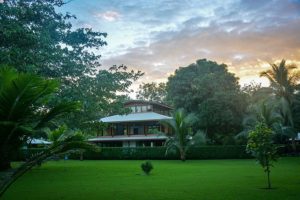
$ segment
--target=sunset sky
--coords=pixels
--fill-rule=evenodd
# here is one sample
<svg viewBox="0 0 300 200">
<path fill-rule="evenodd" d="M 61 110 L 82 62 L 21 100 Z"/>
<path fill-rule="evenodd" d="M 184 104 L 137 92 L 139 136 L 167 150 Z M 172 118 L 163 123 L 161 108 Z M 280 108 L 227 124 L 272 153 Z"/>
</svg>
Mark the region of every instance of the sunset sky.
<svg viewBox="0 0 300 200">
<path fill-rule="evenodd" d="M 131 68 L 142 70 L 146 74 L 139 82 L 163 81 L 179 67 L 184 67 L 194 62 L 198 59 L 204 58 L 229 65 L 229 71 L 236 74 L 240 79 L 240 85 L 248 83 L 252 80 L 259 81 L 266 85 L 266 80 L 258 79 L 258 73 L 268 68 L 268 63 L 277 62 L 283 58 L 296 63 L 300 67 L 300 0 L 244 0 L 221 0 L 217 1 L 209 0 L 179 0 L 175 1 L 169 0 L 120 1 L 116 0 L 74 0 L 62 7 L 62 11 L 67 11 L 76 15 L 78 19 L 73 23 L 75 27 L 89 27 L 95 30 L 108 33 L 106 40 L 108 45 L 100 50 L 103 67 L 124 64 Z"/>
</svg>

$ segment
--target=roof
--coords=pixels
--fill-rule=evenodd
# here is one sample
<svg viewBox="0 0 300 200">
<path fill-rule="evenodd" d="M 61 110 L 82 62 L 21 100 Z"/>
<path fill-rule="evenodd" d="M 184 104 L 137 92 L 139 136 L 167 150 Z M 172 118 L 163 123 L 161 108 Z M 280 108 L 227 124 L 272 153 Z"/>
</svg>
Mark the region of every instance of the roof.
<svg viewBox="0 0 300 200">
<path fill-rule="evenodd" d="M 172 117 L 167 116 L 152 112 L 146 112 L 142 113 L 132 113 L 125 115 L 115 115 L 103 118 L 100 119 L 101 122 L 109 123 L 124 122 L 129 122 L 148 121 L 156 121 L 172 119 Z"/>
<path fill-rule="evenodd" d="M 32 138 L 34 139 L 28 139 L 27 143 L 30 144 L 51 144 L 53 143 L 42 139 L 38 139 Z"/>
<path fill-rule="evenodd" d="M 167 139 L 167 137 L 163 135 L 155 135 L 151 134 L 153 135 L 134 135 L 128 136 L 124 135 L 114 136 L 105 136 L 93 138 L 88 139 L 88 141 L 92 142 L 103 141 L 103 142 L 108 141 L 137 141 L 154 140 L 163 140 Z"/>
<path fill-rule="evenodd" d="M 163 103 L 152 101 L 138 100 L 129 100 L 125 102 L 125 106 L 126 104 L 135 103 L 144 103 L 161 106 L 169 109 L 171 109 L 173 108 L 168 105 Z"/>
</svg>

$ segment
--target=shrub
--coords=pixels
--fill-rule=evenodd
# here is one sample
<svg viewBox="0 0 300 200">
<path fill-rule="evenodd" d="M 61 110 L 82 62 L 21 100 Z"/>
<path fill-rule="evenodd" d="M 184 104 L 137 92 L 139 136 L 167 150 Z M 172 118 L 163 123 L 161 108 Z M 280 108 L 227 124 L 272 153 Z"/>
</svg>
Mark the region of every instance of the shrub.
<svg viewBox="0 0 300 200">
<path fill-rule="evenodd" d="M 151 171 L 153 168 L 153 166 L 151 162 L 149 161 L 147 161 L 143 163 L 142 162 L 141 167 L 143 171 L 146 175 L 149 175 Z"/>
</svg>

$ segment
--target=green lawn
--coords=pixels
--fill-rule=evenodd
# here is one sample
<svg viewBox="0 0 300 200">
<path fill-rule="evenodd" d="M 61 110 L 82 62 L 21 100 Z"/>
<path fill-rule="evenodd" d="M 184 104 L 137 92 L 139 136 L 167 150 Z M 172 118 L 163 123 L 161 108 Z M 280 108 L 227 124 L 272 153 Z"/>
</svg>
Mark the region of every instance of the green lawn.
<svg viewBox="0 0 300 200">
<path fill-rule="evenodd" d="M 65 199 L 99 199 L 108 200 L 112 199 L 119 200 L 132 200 L 136 199 L 141 200 L 157 200 L 214 199 L 282 199 L 300 199 L 300 158 L 281 158 L 272 171 L 271 178 L 275 189 L 271 190 L 262 189 L 266 184 L 266 178 L 260 166 L 256 164 L 254 160 L 211 160 L 187 161 L 184 163 L 180 161 L 152 161 L 154 168 L 153 173 L 149 176 L 142 175 L 140 168 L 141 161 L 64 161 L 50 162 L 44 165 L 40 168 L 36 168 L 17 181 L 7 192 L 3 199 L 9 200 L 20 199 Z"/>
</svg>

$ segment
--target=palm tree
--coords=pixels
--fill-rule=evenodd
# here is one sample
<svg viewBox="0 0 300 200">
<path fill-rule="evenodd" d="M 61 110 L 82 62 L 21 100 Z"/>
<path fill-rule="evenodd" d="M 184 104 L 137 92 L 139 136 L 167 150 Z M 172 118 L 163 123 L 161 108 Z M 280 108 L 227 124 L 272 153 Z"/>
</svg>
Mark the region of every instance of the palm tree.
<svg viewBox="0 0 300 200">
<path fill-rule="evenodd" d="M 199 132 L 195 135 L 194 136 L 191 130 L 192 120 L 193 116 L 186 116 L 185 112 L 181 109 L 174 113 L 173 119 L 169 120 L 162 121 L 161 123 L 172 128 L 173 132 L 173 135 L 169 136 L 166 142 L 167 149 L 166 151 L 166 155 L 171 148 L 177 148 L 179 151 L 181 160 L 184 161 L 186 160 L 186 153 L 189 148 L 196 143 L 205 143 L 205 138 L 203 134 Z M 199 139 L 196 142 L 195 139 Z"/>
<path fill-rule="evenodd" d="M 10 168 L 10 158 L 13 153 L 19 149 L 22 144 L 28 140 L 28 138 L 40 133 L 46 127 L 52 126 L 56 119 L 64 114 L 66 114 L 78 109 L 78 103 L 61 103 L 54 106 L 49 106 L 47 102 L 53 93 L 58 90 L 58 83 L 53 80 L 46 80 L 36 75 L 24 73 L 19 73 L 13 69 L 5 67 L 1 67 L 0 70 L 0 156 L 0 171 L 5 170 Z"/>
<path fill-rule="evenodd" d="M 67 102 L 58 104 L 54 106 L 49 106 L 48 101 L 53 93 L 58 90 L 58 83 L 54 80 L 46 80 L 36 75 L 24 73 L 19 73 L 13 69 L 4 67 L 0 68 L 0 156 L 0 170 L 5 170 L 10 168 L 10 156 L 14 151 L 18 151 L 22 144 L 31 138 L 56 125 L 56 120 L 63 115 L 77 110 L 79 107 L 78 103 Z M 41 152 L 32 156 L 23 164 L 19 168 L 9 171 L 7 175 L 0 185 L 0 198 L 4 193 L 16 180 L 33 167 L 53 156 L 75 149 L 82 149 L 97 150 L 96 146 L 87 142 L 82 133 L 77 131 L 55 131 L 50 132 L 50 137 L 54 141 L 48 148 Z"/>
<path fill-rule="evenodd" d="M 251 110 L 250 112 L 251 114 L 246 117 L 244 121 L 244 125 L 251 127 L 253 127 L 259 122 L 266 124 L 268 128 L 272 129 L 273 130 L 277 129 L 279 124 L 282 122 L 282 117 L 278 111 L 276 104 L 276 102 L 268 100 L 264 100 L 264 101 L 258 103 L 254 105 L 251 105 L 249 109 Z"/>
<path fill-rule="evenodd" d="M 294 70 L 297 68 L 295 65 L 286 65 L 286 61 L 282 60 L 279 65 L 271 64 L 271 69 L 260 73 L 260 76 L 268 78 L 271 84 L 270 86 L 273 90 L 277 99 L 280 103 L 280 110 L 283 120 L 283 127 L 290 127 L 287 129 L 294 129 L 294 123 L 292 111 L 292 105 L 295 91 L 297 83 L 300 79 L 300 75 L 299 71 Z M 293 148 L 295 149 L 296 146 L 295 143 L 296 132 L 294 131 L 292 138 Z"/>
<path fill-rule="evenodd" d="M 46 149 L 39 153 L 34 155 L 28 160 L 23 164 L 15 170 L 14 170 L 12 174 L 8 175 L 0 186 L 0 198 L 4 194 L 7 189 L 19 178 L 34 167 L 34 166 L 39 165 L 43 162 L 56 155 L 64 154 L 70 151 L 79 150 L 79 151 L 86 150 L 95 151 L 99 151 L 99 148 L 95 145 L 87 142 L 86 137 L 79 131 L 67 130 L 65 126 L 62 126 L 48 134 L 48 138 L 52 141 L 52 144 L 46 148 Z"/>
<path fill-rule="evenodd" d="M 258 103 L 250 105 L 248 108 L 248 113 L 246 117 L 244 118 L 243 123 L 244 130 L 237 135 L 236 134 L 236 138 L 247 138 L 249 134 L 249 132 L 253 130 L 257 124 L 262 123 L 264 124 L 275 133 L 277 134 L 281 134 L 282 130 L 281 128 L 281 124 L 283 120 L 282 117 L 278 111 L 278 106 L 276 106 L 276 101 L 274 102 L 273 100 L 267 99 L 263 99 L 263 100 L 258 102 Z"/>
</svg>

